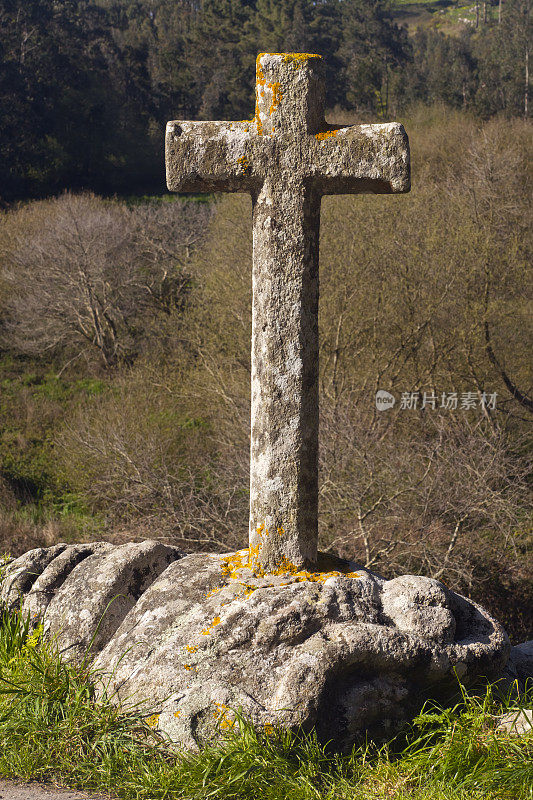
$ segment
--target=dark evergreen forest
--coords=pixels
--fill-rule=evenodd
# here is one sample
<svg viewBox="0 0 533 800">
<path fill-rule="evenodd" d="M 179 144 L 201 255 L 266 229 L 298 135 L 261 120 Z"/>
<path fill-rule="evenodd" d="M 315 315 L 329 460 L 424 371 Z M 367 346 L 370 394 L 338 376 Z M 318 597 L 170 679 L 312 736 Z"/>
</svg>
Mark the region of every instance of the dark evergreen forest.
<svg viewBox="0 0 533 800">
<path fill-rule="evenodd" d="M 386 0 L 0 0 L 0 202 L 7 204 L 17 199 L 47 196 L 67 188 L 74 190 L 89 189 L 101 194 L 153 193 L 163 191 L 162 146 L 164 123 L 171 118 L 245 118 L 253 108 L 254 60 L 259 51 L 290 51 L 317 52 L 326 57 L 329 107 L 354 111 L 362 118 L 397 116 L 414 103 L 444 103 L 486 118 L 498 114 L 528 116 L 527 68 L 530 28 L 530 0 L 507 0 L 485 3 L 481 20 L 476 2 L 477 23 L 459 26 L 451 35 L 435 25 L 410 32 L 397 22 L 405 3 Z M 450 0 L 440 0 L 433 6 L 460 6 Z"/>
</svg>

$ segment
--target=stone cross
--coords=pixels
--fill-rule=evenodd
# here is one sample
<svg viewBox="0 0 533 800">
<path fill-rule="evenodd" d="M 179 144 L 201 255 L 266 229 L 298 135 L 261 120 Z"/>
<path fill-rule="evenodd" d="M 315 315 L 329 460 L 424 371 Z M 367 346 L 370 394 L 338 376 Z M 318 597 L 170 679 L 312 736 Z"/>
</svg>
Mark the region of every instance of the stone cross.
<svg viewBox="0 0 533 800">
<path fill-rule="evenodd" d="M 318 519 L 318 265 L 320 202 L 323 194 L 370 193 L 404 193 L 410 189 L 410 161 L 407 135 L 399 123 L 338 127 L 325 123 L 324 63 L 320 55 L 262 53 L 257 57 L 255 117 L 250 121 L 228 122 L 174 121 L 167 124 L 166 143 L 167 185 L 172 192 L 249 192 L 253 200 L 253 272 L 250 506 L 249 550 L 251 563 L 266 572 L 290 569 L 313 568 L 317 561 Z"/>
</svg>

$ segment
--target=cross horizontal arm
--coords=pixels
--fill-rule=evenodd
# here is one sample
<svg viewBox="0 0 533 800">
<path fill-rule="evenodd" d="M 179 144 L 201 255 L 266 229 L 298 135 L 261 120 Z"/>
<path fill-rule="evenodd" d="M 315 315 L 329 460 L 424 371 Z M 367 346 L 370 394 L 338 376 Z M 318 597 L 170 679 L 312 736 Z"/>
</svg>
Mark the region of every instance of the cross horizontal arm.
<svg viewBox="0 0 533 800">
<path fill-rule="evenodd" d="M 167 124 L 166 135 L 166 167 L 168 188 L 172 191 L 193 192 L 225 191 L 248 192 L 253 189 L 252 160 L 253 140 L 257 138 L 252 122 L 222 122 L 172 121 Z"/>
<path fill-rule="evenodd" d="M 318 133 L 295 136 L 291 132 L 275 136 L 258 134 L 255 121 L 213 122 L 177 121 L 168 123 L 166 138 L 167 187 L 172 191 L 195 192 L 223 191 L 238 192 L 255 192 L 273 170 L 287 176 L 298 171 L 302 178 L 311 180 L 319 194 L 376 193 L 405 193 L 410 189 L 410 162 L 408 138 L 403 126 L 397 123 L 332 127 Z"/>
<path fill-rule="evenodd" d="M 314 135 L 314 140 L 309 160 L 311 167 L 310 173 L 315 179 L 322 194 L 373 193 L 401 193 L 408 192 L 410 188 L 410 159 L 408 137 L 402 125 L 398 123 L 357 125 L 340 128 L 336 127 Z"/>
</svg>

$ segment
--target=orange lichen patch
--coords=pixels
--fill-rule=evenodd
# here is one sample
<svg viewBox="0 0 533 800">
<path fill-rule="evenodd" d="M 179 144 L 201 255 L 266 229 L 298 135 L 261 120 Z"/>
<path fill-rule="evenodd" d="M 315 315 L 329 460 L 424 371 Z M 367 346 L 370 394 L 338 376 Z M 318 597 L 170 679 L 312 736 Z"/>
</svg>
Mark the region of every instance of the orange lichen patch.
<svg viewBox="0 0 533 800">
<path fill-rule="evenodd" d="M 258 82 L 262 81 L 265 82 L 263 71 L 262 73 L 261 58 L 267 53 L 262 52 L 257 55 L 256 61 L 256 78 Z"/>
<path fill-rule="evenodd" d="M 285 585 L 303 581 L 324 583 L 328 578 L 337 577 L 344 577 L 355 578 L 359 577 L 357 572 L 342 568 L 332 569 L 333 566 L 343 565 L 342 560 L 321 556 L 318 566 L 323 568 L 316 571 L 304 570 L 291 563 L 287 558 L 283 557 L 279 565 L 276 569 L 266 572 L 258 562 L 258 556 L 261 545 L 242 550 L 224 558 L 221 568 L 225 579 L 239 580 L 241 569 L 252 570 L 254 577 L 282 576 L 287 575 L 290 579 Z M 267 588 L 274 585 L 264 585 L 255 587 L 247 582 L 242 582 L 246 597 L 250 596 L 257 588 Z M 257 528 L 258 533 L 266 529 L 262 525 Z M 278 528 L 278 532 L 283 532 L 283 528 Z"/>
<path fill-rule="evenodd" d="M 289 63 L 293 65 L 297 70 L 299 68 L 310 59 L 322 59 L 321 55 L 306 53 L 287 53 L 282 55 L 284 63 Z"/>
<path fill-rule="evenodd" d="M 179 717 L 181 713 L 180 711 L 176 711 L 175 713 L 174 711 L 174 716 L 175 718 L 179 718 Z"/>
<path fill-rule="evenodd" d="M 275 729 L 273 725 L 269 723 L 265 723 L 263 726 L 263 732 L 268 736 L 273 736 L 275 732 Z"/>
<path fill-rule="evenodd" d="M 255 115 L 251 123 L 256 125 L 256 131 L 257 135 L 263 135 L 263 127 L 262 122 L 260 118 L 260 115 L 258 106 L 257 105 Z"/>
<path fill-rule="evenodd" d="M 274 112 L 281 102 L 282 96 L 281 86 L 279 82 L 268 83 L 268 87 L 272 92 L 272 100 L 270 108 L 268 112 L 270 116 Z"/>
<path fill-rule="evenodd" d="M 160 715 L 161 714 L 155 714 L 150 716 L 145 719 L 146 724 L 150 726 L 151 727 L 156 727 L 158 723 Z"/>
<path fill-rule="evenodd" d="M 336 136 L 339 130 L 340 129 L 333 129 L 335 130 L 331 130 L 320 132 L 316 134 L 315 133 L 315 138 L 320 141 Z"/>
<path fill-rule="evenodd" d="M 198 650 L 198 646 L 191 646 L 187 645 L 185 648 L 189 653 L 193 653 L 197 651 Z"/>
<path fill-rule="evenodd" d="M 217 706 L 217 710 L 214 713 L 214 715 L 218 720 L 219 727 L 224 730 L 225 729 L 230 729 L 235 725 L 235 721 L 227 717 L 227 713 L 231 710 L 223 704 L 219 703 L 215 701 L 215 705 Z"/>
<path fill-rule="evenodd" d="M 218 616 L 214 618 L 213 623 L 209 627 L 202 631 L 203 636 L 204 635 L 210 635 L 210 634 L 212 630 L 216 625 L 220 624 L 220 616 L 219 618 Z"/>
<path fill-rule="evenodd" d="M 184 669 L 189 670 L 193 669 L 193 665 L 189 664 L 185 664 L 183 665 Z"/>
<path fill-rule="evenodd" d="M 203 596 L 206 598 L 208 598 L 214 594 L 218 593 L 221 589 L 223 587 L 215 587 L 215 588 L 208 592 Z"/>
<path fill-rule="evenodd" d="M 243 549 L 244 550 L 237 551 L 233 554 L 222 559 L 222 572 L 224 578 L 233 578 L 238 577 L 235 571 L 249 567 L 249 550 Z"/>
<path fill-rule="evenodd" d="M 251 174 L 251 166 L 248 160 L 244 157 L 239 157 L 237 161 L 239 165 L 241 175 L 246 175 L 246 176 Z"/>
<path fill-rule="evenodd" d="M 306 581 L 323 583 L 328 579 L 334 577 L 343 577 L 358 578 L 358 572 L 346 572 L 346 573 L 338 571 L 324 572 L 310 572 L 303 570 L 292 575 L 292 582 Z"/>
<path fill-rule="evenodd" d="M 322 60 L 322 56 L 318 54 L 306 53 L 268 53 L 262 52 L 257 56 L 256 65 L 257 73 L 262 72 L 260 61 L 264 55 L 281 56 L 283 62 L 293 64 L 298 67 L 311 59 L 318 59 Z"/>
<path fill-rule="evenodd" d="M 262 541 L 256 546 L 250 546 L 248 549 L 248 567 L 251 568 L 259 561 L 259 555 L 260 551 L 263 547 L 263 543 Z M 269 535 L 266 528 L 264 535 L 267 536 Z"/>
<path fill-rule="evenodd" d="M 259 99 L 260 87 L 265 86 L 266 80 L 260 63 L 260 59 L 265 53 L 260 53 L 256 60 L 256 87 L 255 91 L 256 95 L 256 108 L 254 117 L 251 123 L 256 125 L 256 131 L 258 135 L 263 135 L 263 128 L 259 112 Z"/>
</svg>

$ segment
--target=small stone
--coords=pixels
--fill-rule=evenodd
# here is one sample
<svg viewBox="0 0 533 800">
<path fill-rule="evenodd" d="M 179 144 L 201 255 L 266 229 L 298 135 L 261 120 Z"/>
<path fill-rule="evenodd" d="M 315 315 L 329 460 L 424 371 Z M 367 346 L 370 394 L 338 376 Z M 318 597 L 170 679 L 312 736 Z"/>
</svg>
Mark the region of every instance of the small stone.
<svg viewBox="0 0 533 800">
<path fill-rule="evenodd" d="M 500 689 L 504 692 L 510 693 L 515 697 L 519 697 L 525 693 L 526 687 L 533 688 L 533 640 L 529 640 L 511 648 L 509 659 L 504 671 L 500 679 Z"/>
<path fill-rule="evenodd" d="M 508 713 L 498 718 L 497 723 L 496 730 L 507 733 L 512 736 L 523 736 L 533 733 L 533 709 L 523 709 Z"/>
</svg>

